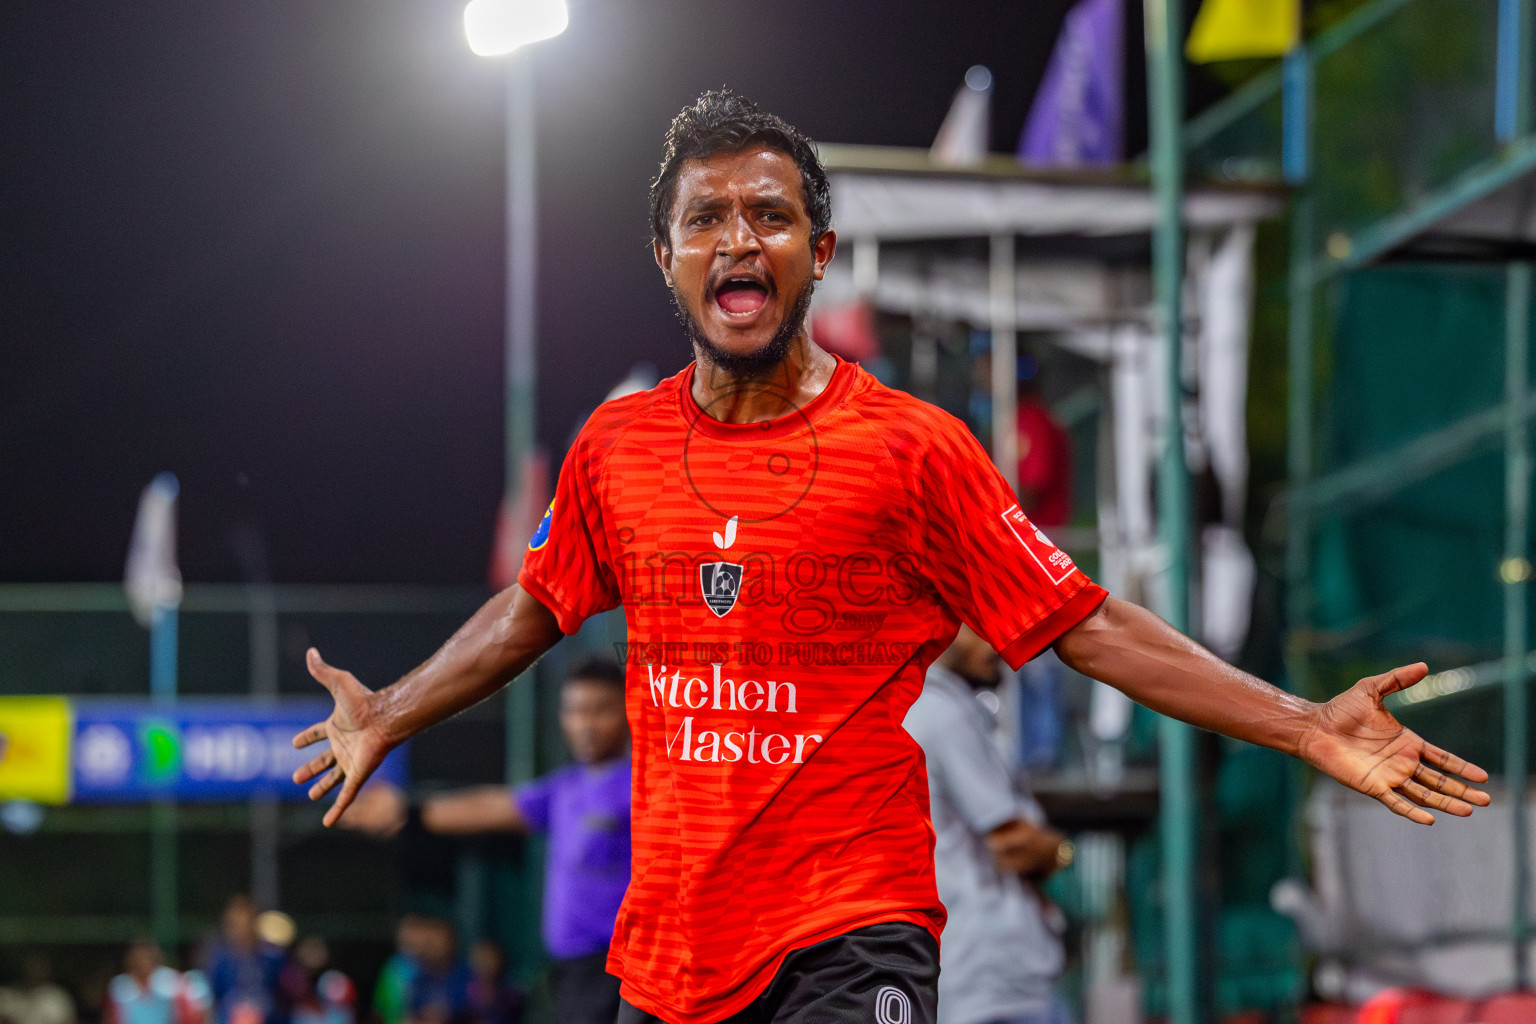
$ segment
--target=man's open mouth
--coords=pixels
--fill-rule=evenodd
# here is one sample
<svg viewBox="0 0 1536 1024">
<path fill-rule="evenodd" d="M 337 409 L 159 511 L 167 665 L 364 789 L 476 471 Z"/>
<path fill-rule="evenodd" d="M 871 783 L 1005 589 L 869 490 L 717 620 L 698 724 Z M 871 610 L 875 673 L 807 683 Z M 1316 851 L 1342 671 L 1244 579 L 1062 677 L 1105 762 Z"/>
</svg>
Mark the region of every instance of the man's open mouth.
<svg viewBox="0 0 1536 1024">
<path fill-rule="evenodd" d="M 721 282 L 715 289 L 715 301 L 725 313 L 735 316 L 744 316 L 757 312 L 766 304 L 769 294 L 769 290 L 766 284 L 755 278 L 733 276 Z"/>
</svg>

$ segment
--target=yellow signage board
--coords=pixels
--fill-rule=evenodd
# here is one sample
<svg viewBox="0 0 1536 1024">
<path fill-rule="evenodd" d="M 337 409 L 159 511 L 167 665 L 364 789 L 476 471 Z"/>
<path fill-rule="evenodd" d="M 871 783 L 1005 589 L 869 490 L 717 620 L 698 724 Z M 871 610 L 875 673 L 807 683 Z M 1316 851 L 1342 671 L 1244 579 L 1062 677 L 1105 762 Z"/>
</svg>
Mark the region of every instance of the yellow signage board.
<svg viewBox="0 0 1536 1024">
<path fill-rule="evenodd" d="M 23 799 L 52 804 L 66 804 L 70 797 L 70 747 L 73 728 L 72 713 L 69 700 L 59 697 L 0 697 L 0 800 Z"/>
<path fill-rule="evenodd" d="M 1300 6 L 1298 0 L 1204 0 L 1186 43 L 1186 54 L 1192 62 L 1202 63 L 1239 59 L 1283 56 L 1298 43 L 1300 30 Z"/>
</svg>

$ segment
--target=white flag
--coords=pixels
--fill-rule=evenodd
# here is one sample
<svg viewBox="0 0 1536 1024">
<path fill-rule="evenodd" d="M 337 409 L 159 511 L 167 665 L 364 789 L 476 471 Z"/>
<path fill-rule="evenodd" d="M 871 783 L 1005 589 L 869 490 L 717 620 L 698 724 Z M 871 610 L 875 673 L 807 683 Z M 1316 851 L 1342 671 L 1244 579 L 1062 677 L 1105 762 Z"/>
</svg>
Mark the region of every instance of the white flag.
<svg viewBox="0 0 1536 1024">
<path fill-rule="evenodd" d="M 643 361 L 635 364 L 627 376 L 610 390 L 603 401 L 610 401 L 636 393 L 650 390 L 659 384 L 659 377 L 653 364 Z"/>
<path fill-rule="evenodd" d="M 141 626 L 151 627 L 156 607 L 178 607 L 182 596 L 182 583 L 176 555 L 176 505 L 180 482 L 173 473 L 161 472 L 142 492 L 128 553 L 125 571 L 125 587 L 130 609 Z"/>
<path fill-rule="evenodd" d="M 949 166 L 963 166 L 981 163 L 988 152 L 990 131 L 990 101 L 992 90 L 992 75 L 985 66 L 975 65 L 967 71 L 964 83 L 956 93 L 950 108 L 930 149 L 930 157 L 934 162 Z"/>
</svg>

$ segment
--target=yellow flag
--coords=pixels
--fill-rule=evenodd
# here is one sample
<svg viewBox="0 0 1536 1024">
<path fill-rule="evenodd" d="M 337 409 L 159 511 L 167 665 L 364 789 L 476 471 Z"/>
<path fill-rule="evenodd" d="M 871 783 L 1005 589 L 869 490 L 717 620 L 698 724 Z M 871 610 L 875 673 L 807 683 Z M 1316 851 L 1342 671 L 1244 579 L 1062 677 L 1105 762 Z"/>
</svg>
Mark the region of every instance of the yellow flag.
<svg viewBox="0 0 1536 1024">
<path fill-rule="evenodd" d="M 1299 0 L 1205 0 L 1193 24 L 1186 46 L 1186 54 L 1192 62 L 1201 63 L 1246 58 L 1282 56 L 1297 43 L 1299 34 Z"/>
<path fill-rule="evenodd" d="M 73 720 L 69 700 L 58 697 L 0 697 L 0 800 L 23 799 L 52 804 L 66 804 L 70 797 L 70 751 Z"/>
</svg>

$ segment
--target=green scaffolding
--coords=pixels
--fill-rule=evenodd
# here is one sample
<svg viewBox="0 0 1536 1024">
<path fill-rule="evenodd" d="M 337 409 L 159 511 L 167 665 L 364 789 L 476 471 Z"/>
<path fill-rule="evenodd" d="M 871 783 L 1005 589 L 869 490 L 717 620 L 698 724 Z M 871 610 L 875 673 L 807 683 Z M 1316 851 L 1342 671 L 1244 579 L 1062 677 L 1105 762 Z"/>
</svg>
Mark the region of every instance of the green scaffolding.
<svg viewBox="0 0 1536 1024">
<path fill-rule="evenodd" d="M 1374 0 L 1355 11 L 1184 127 L 1184 144 L 1194 172 L 1234 181 L 1283 181 L 1293 189 L 1289 212 L 1287 462 L 1289 487 L 1269 519 L 1284 526 L 1288 686 L 1323 700 L 1369 672 L 1425 659 L 1438 674 L 1394 706 L 1408 725 L 1502 768 L 1507 800 L 1523 808 L 1528 766 L 1529 680 L 1536 669 L 1527 588 L 1530 577 L 1531 432 L 1536 400 L 1531 379 L 1531 244 L 1527 238 L 1482 239 L 1472 261 L 1450 262 L 1431 244 L 1448 218 L 1536 171 L 1536 138 L 1532 134 L 1532 0 Z M 1525 817 L 1514 814 L 1514 903 L 1506 935 L 1519 951 L 1529 931 Z M 1518 983 L 1527 986 L 1525 957 L 1515 956 Z M 1502 710 L 1502 731 L 1478 727 Z"/>
</svg>

